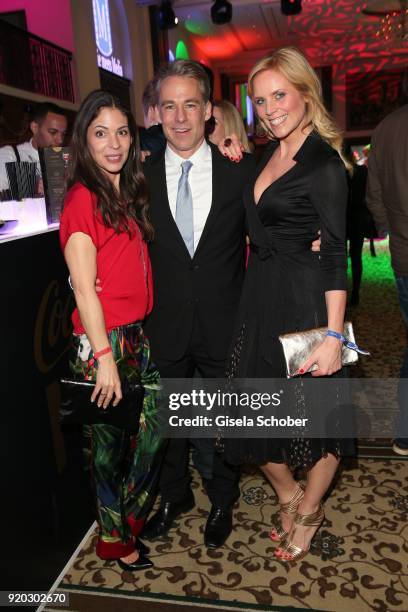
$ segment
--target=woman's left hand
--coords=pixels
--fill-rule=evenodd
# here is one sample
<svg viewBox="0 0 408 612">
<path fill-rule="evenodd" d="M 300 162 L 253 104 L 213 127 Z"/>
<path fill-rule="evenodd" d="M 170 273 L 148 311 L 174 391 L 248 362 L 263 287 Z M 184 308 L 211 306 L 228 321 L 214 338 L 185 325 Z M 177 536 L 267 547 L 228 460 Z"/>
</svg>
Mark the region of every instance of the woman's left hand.
<svg viewBox="0 0 408 612">
<path fill-rule="evenodd" d="M 299 369 L 298 374 L 306 373 L 315 363 L 319 368 L 312 372 L 312 376 L 316 377 L 323 376 L 327 376 L 333 374 L 341 369 L 341 351 L 342 345 L 340 341 L 336 338 L 328 336 L 313 352 L 304 364 Z"/>
<path fill-rule="evenodd" d="M 228 157 L 231 161 L 238 162 L 242 159 L 243 155 L 244 148 L 237 135 L 233 133 L 229 136 L 223 139 L 219 142 L 218 147 L 220 151 L 224 156 Z"/>
</svg>

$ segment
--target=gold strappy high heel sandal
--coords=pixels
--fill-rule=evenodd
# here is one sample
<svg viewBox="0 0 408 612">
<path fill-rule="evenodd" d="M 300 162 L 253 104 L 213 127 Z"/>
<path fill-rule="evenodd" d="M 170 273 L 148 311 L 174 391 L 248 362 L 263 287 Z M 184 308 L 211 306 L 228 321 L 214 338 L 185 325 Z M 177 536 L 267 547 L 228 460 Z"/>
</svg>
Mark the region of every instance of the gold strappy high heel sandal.
<svg viewBox="0 0 408 612">
<path fill-rule="evenodd" d="M 305 550 L 295 545 L 287 537 L 285 546 L 282 550 L 282 554 L 274 556 L 282 561 L 290 563 L 294 563 L 302 559 L 310 550 L 310 546 Z M 320 527 L 325 517 L 323 506 L 321 505 L 315 513 L 304 515 L 297 513 L 294 520 L 292 535 L 295 531 L 297 526 L 315 526 Z M 291 555 L 291 559 L 286 559 L 281 556 L 286 553 Z"/>
<path fill-rule="evenodd" d="M 298 507 L 304 496 L 304 485 L 299 483 L 297 488 L 291 499 L 285 503 L 281 503 L 279 508 L 279 512 L 287 515 L 291 517 L 295 515 L 297 511 Z M 283 529 L 280 516 L 276 515 L 273 520 L 273 528 L 269 534 L 270 539 L 275 542 L 281 542 L 289 535 L 288 532 Z"/>
</svg>

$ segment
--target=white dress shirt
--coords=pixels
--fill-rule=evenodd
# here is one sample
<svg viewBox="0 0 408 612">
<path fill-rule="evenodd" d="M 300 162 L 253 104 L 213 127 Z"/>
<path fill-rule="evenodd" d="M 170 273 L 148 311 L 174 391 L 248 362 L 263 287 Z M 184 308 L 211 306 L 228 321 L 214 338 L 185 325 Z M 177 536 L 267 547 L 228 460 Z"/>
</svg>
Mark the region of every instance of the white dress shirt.
<svg viewBox="0 0 408 612">
<path fill-rule="evenodd" d="M 205 139 L 199 149 L 188 159 L 193 164 L 189 173 L 189 182 L 192 194 L 193 206 L 194 242 L 194 250 L 196 250 L 210 210 L 212 201 L 212 160 L 211 149 Z M 181 157 L 172 150 L 167 143 L 165 155 L 165 163 L 167 190 L 170 209 L 174 219 L 175 219 L 178 183 L 182 173 L 182 169 L 181 165 L 186 159 Z"/>
<path fill-rule="evenodd" d="M 10 189 L 5 164 L 8 162 L 15 162 L 17 161 L 15 153 L 12 146 L 5 146 L 0 148 L 0 190 Z M 35 162 L 37 165 L 37 172 L 41 177 L 41 170 L 38 150 L 32 146 L 32 140 L 16 145 L 22 162 Z"/>
</svg>

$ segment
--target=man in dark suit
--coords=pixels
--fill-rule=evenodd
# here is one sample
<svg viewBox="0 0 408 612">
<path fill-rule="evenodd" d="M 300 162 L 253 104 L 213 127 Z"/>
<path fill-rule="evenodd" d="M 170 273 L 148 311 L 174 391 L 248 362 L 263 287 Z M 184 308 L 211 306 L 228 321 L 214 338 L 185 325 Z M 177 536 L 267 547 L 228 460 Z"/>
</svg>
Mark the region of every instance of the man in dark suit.
<svg viewBox="0 0 408 612">
<path fill-rule="evenodd" d="M 211 116 L 210 89 L 206 72 L 195 62 L 179 60 L 161 69 L 156 76 L 159 116 L 167 142 L 166 151 L 148 157 L 144 167 L 150 195 L 150 217 L 155 229 L 155 239 L 150 251 L 153 269 L 155 306 L 146 324 L 146 331 L 151 343 L 153 357 L 163 378 L 189 378 L 197 371 L 203 377 L 217 378 L 225 376 L 225 369 L 232 336 L 232 330 L 244 274 L 245 248 L 244 211 L 242 199 L 243 189 L 255 162 L 247 154 L 239 164 L 234 164 L 220 154 L 218 149 L 207 143 L 204 137 L 205 123 Z M 187 439 L 169 439 L 160 481 L 161 506 L 146 525 L 142 535 L 148 539 L 153 539 L 167 533 L 176 517 L 195 506 L 188 471 L 189 443 Z M 230 534 L 232 527 L 232 507 L 239 496 L 239 471 L 224 462 L 221 454 L 214 452 L 212 477 L 205 485 L 212 505 L 205 531 L 205 544 L 210 547 L 220 547 Z"/>
</svg>

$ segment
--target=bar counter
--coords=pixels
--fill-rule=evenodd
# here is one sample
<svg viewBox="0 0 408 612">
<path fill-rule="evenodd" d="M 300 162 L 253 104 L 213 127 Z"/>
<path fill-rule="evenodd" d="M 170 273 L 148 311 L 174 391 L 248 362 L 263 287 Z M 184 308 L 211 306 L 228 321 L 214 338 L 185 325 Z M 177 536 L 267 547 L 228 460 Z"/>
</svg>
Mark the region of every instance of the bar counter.
<svg viewBox="0 0 408 612">
<path fill-rule="evenodd" d="M 0 236 L 1 298 L 0 302 L 1 344 L 0 370 L 1 374 L 1 417 L 0 438 L 3 523 L 3 558 L 12 559 L 14 554 L 19 567 L 17 584 L 7 588 L 47 588 L 36 575 L 36 565 L 51 563 L 49 585 L 76 546 L 81 535 L 91 522 L 91 515 L 79 500 L 82 478 L 80 450 L 80 432 L 69 433 L 68 437 L 60 431 L 58 420 L 59 396 L 59 378 L 65 370 L 72 331 L 70 317 L 73 307 L 73 298 L 67 281 L 68 273 L 59 244 L 58 225 L 22 225 Z M 73 509 L 71 516 L 64 516 L 74 504 L 80 505 L 85 522 L 78 519 Z M 70 524 L 68 541 L 63 533 L 66 529 Z M 76 457 L 70 457 L 71 450 Z"/>
</svg>

